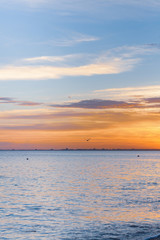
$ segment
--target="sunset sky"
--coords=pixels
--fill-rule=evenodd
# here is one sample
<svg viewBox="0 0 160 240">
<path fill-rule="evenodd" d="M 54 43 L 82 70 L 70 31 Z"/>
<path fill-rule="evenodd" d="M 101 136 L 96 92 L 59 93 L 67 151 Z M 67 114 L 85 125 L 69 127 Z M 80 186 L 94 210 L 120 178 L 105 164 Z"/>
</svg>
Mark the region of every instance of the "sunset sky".
<svg viewBox="0 0 160 240">
<path fill-rule="evenodd" d="M 100 148 L 131 148 L 160 149 L 160 0 L 48 0 L 0 0 L 0 149 L 23 149 Z"/>
</svg>

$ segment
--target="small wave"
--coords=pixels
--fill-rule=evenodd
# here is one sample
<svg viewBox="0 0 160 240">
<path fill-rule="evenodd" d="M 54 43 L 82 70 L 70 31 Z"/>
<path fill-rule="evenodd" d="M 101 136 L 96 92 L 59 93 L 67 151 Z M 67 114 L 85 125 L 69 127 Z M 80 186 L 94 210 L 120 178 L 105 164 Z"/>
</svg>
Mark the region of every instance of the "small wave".
<svg viewBox="0 0 160 240">
<path fill-rule="evenodd" d="M 1 175 L 0 174 L 0 179 L 9 178 L 7 176 Z"/>
<path fill-rule="evenodd" d="M 160 240 L 160 235 L 152 237 L 145 239 L 148 240 Z"/>
<path fill-rule="evenodd" d="M 37 230 L 32 229 L 30 230 L 26 230 L 23 232 L 30 233 L 37 232 Z"/>
<path fill-rule="evenodd" d="M 33 210 L 38 211 L 42 209 L 42 206 L 38 205 L 35 205 L 25 204 L 25 208 L 29 210 L 33 211 L 35 211 Z"/>
</svg>

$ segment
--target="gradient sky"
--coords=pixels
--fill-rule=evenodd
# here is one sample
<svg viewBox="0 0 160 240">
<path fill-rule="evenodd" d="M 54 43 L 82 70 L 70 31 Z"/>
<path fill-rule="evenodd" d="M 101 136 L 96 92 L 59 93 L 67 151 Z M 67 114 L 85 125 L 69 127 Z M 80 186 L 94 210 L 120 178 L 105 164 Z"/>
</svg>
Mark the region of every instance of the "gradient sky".
<svg viewBox="0 0 160 240">
<path fill-rule="evenodd" d="M 59 0 L 0 0 L 0 108 L 0 149 L 29 149 L 96 148 L 160 148 L 160 34 L 160 0 L 154 0 Z"/>
</svg>

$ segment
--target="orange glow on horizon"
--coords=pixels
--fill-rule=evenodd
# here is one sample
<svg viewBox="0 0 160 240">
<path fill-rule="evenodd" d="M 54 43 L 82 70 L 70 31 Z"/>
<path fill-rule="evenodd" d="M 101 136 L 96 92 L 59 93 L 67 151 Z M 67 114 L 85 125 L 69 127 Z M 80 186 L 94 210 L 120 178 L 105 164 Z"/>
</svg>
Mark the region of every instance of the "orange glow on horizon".
<svg viewBox="0 0 160 240">
<path fill-rule="evenodd" d="M 0 132 L 0 149 L 13 149 L 11 148 L 19 149 L 62 149 L 66 148 L 75 149 L 94 149 L 92 148 L 101 149 L 133 149 L 131 148 L 140 149 L 160 149 L 160 138 L 157 136 L 160 135 L 160 129 L 158 133 L 156 128 L 146 129 L 144 126 L 143 130 L 140 125 L 140 127 L 124 128 L 120 127 L 108 129 L 104 129 L 87 131 L 60 131 L 30 130 L 10 130 L 6 131 L 2 130 Z M 86 140 L 89 138 L 89 141 Z"/>
<path fill-rule="evenodd" d="M 43 109 L 36 111 L 29 110 L 20 112 L 12 111 L 1 114 L 0 123 L 0 149 L 63 149 L 67 148 L 72 149 L 131 149 L 160 149 L 160 123 L 158 109 L 152 111 L 149 109 L 132 109 L 108 109 L 67 109 L 51 110 Z"/>
</svg>

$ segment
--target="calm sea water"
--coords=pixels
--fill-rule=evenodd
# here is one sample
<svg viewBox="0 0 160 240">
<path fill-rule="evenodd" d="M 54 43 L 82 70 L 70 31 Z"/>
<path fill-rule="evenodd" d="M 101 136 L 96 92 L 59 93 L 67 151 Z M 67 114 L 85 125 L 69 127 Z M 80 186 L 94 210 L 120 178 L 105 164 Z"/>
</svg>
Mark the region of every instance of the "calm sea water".
<svg viewBox="0 0 160 240">
<path fill-rule="evenodd" d="M 0 239 L 24 239 L 28 240 L 33 239 L 39 240 L 43 239 L 52 240 L 86 240 L 143 240 L 160 234 L 160 152 L 156 151 L 143 151 L 139 152 L 133 151 L 0 151 Z M 139 153 L 140 157 L 136 157 Z"/>
</svg>

